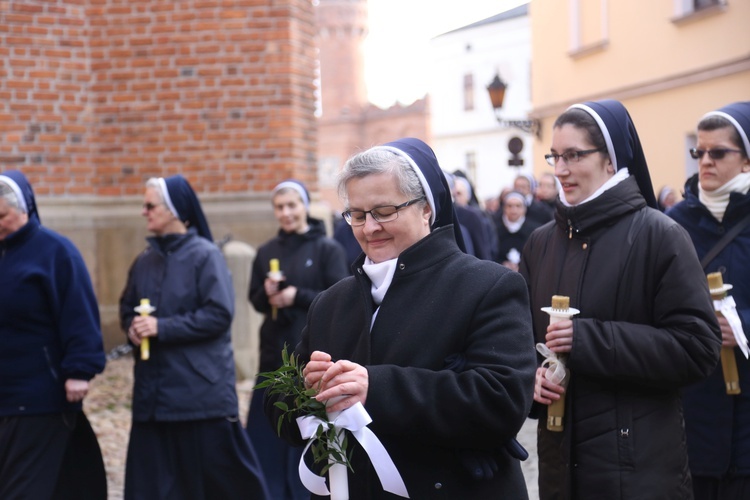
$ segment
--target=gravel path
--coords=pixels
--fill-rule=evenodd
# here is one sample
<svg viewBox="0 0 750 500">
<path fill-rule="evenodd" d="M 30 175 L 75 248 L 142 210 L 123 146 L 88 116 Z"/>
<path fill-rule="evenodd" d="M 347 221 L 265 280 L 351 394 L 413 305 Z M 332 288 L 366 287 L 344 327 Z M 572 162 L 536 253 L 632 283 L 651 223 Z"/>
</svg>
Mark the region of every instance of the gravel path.
<svg viewBox="0 0 750 500">
<path fill-rule="evenodd" d="M 85 400 L 84 409 L 98 438 L 104 459 L 107 475 L 109 500 L 121 500 L 123 496 L 125 462 L 131 422 L 131 411 L 133 359 L 129 353 L 119 358 L 108 361 L 104 372 L 94 379 L 89 394 Z M 241 381 L 237 386 L 240 408 L 241 421 L 245 422 L 254 380 Z"/>
<path fill-rule="evenodd" d="M 116 359 L 108 361 L 104 372 L 93 380 L 90 392 L 85 400 L 84 409 L 97 435 L 104 459 L 107 472 L 109 500 L 121 500 L 123 496 L 124 469 L 131 418 L 132 378 L 133 358 L 128 354 Z M 518 437 L 519 441 L 526 447 L 530 454 L 529 459 L 522 464 L 528 487 L 531 500 L 539 499 L 536 485 L 537 475 L 536 444 L 536 421 L 528 420 Z M 240 408 L 241 421 L 245 423 L 248 406 L 254 380 L 244 380 L 237 385 Z"/>
</svg>

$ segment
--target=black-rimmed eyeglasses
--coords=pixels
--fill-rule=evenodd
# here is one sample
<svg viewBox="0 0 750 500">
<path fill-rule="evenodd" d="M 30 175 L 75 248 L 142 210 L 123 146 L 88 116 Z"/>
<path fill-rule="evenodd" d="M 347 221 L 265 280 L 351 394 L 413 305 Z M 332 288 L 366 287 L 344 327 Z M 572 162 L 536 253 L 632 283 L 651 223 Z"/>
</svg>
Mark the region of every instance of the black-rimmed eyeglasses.
<svg viewBox="0 0 750 500">
<path fill-rule="evenodd" d="M 397 219 L 399 210 L 407 207 L 412 204 L 424 200 L 424 196 L 419 198 L 413 199 L 399 205 L 391 205 L 376 207 L 368 211 L 354 210 L 348 210 L 341 213 L 345 221 L 352 226 L 363 226 L 366 222 L 366 215 L 370 214 L 373 219 L 379 223 L 389 222 Z"/>
<path fill-rule="evenodd" d="M 701 159 L 703 155 L 707 153 L 711 159 L 720 160 L 724 158 L 726 154 L 731 152 L 742 153 L 741 150 L 725 148 L 717 148 L 708 150 L 693 148 L 692 147 L 689 151 L 692 158 L 695 159 Z"/>
<path fill-rule="evenodd" d="M 561 154 L 546 154 L 544 157 L 547 162 L 550 166 L 554 167 L 559 159 L 562 159 L 566 165 L 572 163 L 578 162 L 581 158 L 593 153 L 603 151 L 605 148 L 595 148 L 597 149 L 583 150 L 578 151 L 576 150 L 567 151 Z"/>
</svg>

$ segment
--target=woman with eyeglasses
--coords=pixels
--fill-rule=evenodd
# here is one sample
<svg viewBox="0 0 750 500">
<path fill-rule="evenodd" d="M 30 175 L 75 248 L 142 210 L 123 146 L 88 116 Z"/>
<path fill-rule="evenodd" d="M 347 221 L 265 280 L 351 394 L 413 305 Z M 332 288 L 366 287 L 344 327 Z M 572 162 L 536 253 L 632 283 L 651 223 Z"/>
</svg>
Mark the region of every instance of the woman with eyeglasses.
<svg viewBox="0 0 750 500">
<path fill-rule="evenodd" d="M 344 214 L 364 252 L 354 264 L 355 273 L 319 295 L 312 304 L 297 352 L 307 364 L 304 371 L 305 385 L 316 390 L 318 401 L 332 400 L 329 411 L 345 411 L 360 402 L 373 420 L 369 427 L 385 446 L 411 498 L 518 499 L 528 498 L 517 452 L 508 447 L 523 424 L 531 403 L 535 365 L 527 292 L 521 276 L 493 262 L 478 259 L 463 252 L 463 240 L 455 220 L 449 185 L 430 146 L 417 139 L 407 138 L 371 148 L 348 159 L 339 177 L 339 193 L 346 207 Z M 367 454 L 350 435 L 353 471 L 348 472 L 349 498 L 396 498 L 384 491 Z M 295 422 L 283 427 L 285 438 L 301 445 L 301 437 Z M 266 412 L 276 421 L 274 398 L 266 399 Z"/>
<path fill-rule="evenodd" d="M 327 237 L 324 222 L 309 215 L 310 196 L 305 186 L 296 180 L 285 180 L 273 188 L 271 195 L 273 210 L 279 225 L 278 235 L 259 247 L 253 263 L 249 291 L 249 300 L 257 311 L 265 315 L 260 331 L 260 372 L 274 371 L 282 364 L 282 350 L 286 344 L 291 352 L 299 341 L 310 304 L 317 295 L 349 274 L 344 250 L 339 243 Z M 290 446 L 277 435 L 276 428 L 265 416 L 263 408 L 265 389 L 256 389 L 253 393 L 246 425 L 248 435 L 259 455 L 271 498 L 281 500 L 309 498 L 309 494 L 299 479 L 298 464 L 303 448 Z M 284 278 L 271 274 L 271 259 L 278 259 L 278 267 Z"/>
<path fill-rule="evenodd" d="M 132 421 L 126 461 L 124 499 L 153 500 L 182 498 L 209 499 L 271 498 L 267 493 L 256 455 L 238 418 L 239 412 L 235 381 L 235 369 L 230 329 L 234 311 L 234 293 L 230 274 L 221 251 L 213 242 L 211 232 L 196 194 L 184 176 L 176 175 L 166 178 L 151 178 L 146 183 L 142 213 L 149 233 L 148 246 L 133 262 L 119 303 L 121 326 L 136 349 L 132 407 Z M 148 357 L 145 348 L 144 339 L 149 339 Z"/>
<path fill-rule="evenodd" d="M 553 222 L 533 232 L 522 253 L 521 268 L 529 287 L 536 340 L 555 354 L 537 370 L 533 414 L 539 417 L 538 442 L 540 499 L 692 499 L 679 388 L 707 377 L 716 365 L 720 347 L 718 325 L 713 311 L 706 279 L 685 230 L 657 209 L 646 160 L 633 122 L 621 102 L 605 100 L 573 105 L 555 120 L 550 152 L 546 157 L 562 186 Z M 577 315 L 552 324 L 542 308 L 550 306 L 552 295 L 567 296 Z M 562 431 L 547 429 L 547 407 L 562 396 L 566 397 Z M 570 374 L 561 384 L 548 380 L 548 363 L 563 355 Z"/>
<path fill-rule="evenodd" d="M 686 182 L 685 199 L 667 213 L 687 230 L 707 273 L 722 272 L 723 282 L 733 286 L 729 292 L 736 305 L 742 335 L 750 336 L 750 203 L 750 101 L 730 104 L 703 116 L 697 124 L 697 146 L 689 151 L 698 162 L 698 173 Z M 718 366 L 708 379 L 685 389 L 683 393 L 688 447 L 695 497 L 708 500 L 750 498 L 750 363 L 739 347 L 735 332 L 725 316 L 719 315 L 723 346 L 733 349 L 739 376 L 740 394 L 727 395 L 722 369 Z M 712 249 L 721 241 L 725 241 L 716 254 Z M 727 234 L 732 240 L 724 240 Z"/>
</svg>

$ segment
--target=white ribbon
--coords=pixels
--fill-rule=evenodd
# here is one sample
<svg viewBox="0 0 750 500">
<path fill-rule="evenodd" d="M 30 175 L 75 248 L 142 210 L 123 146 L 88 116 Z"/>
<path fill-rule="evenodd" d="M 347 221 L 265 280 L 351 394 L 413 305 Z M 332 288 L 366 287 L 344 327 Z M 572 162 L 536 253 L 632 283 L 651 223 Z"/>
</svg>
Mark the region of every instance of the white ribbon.
<svg viewBox="0 0 750 500">
<path fill-rule="evenodd" d="M 552 351 L 543 343 L 536 343 L 536 350 L 545 358 L 541 366 L 548 368 L 544 376 L 553 383 L 560 385 L 566 377 L 566 370 L 564 362 L 556 353 Z"/>
<path fill-rule="evenodd" d="M 303 439 L 309 440 L 303 452 L 298 469 L 302 483 L 311 492 L 320 496 L 326 496 L 331 495 L 325 483 L 325 479 L 309 470 L 304 461 L 304 456 L 314 441 L 314 437 L 319 426 L 327 430 L 332 427 L 337 430 L 348 429 L 361 445 L 367 454 L 376 472 L 384 490 L 405 498 L 409 498 L 405 485 L 395 465 L 377 436 L 366 426 L 373 421 L 360 402 L 342 412 L 332 423 L 311 415 L 296 418 Z"/>
<path fill-rule="evenodd" d="M 749 357 L 750 351 L 748 344 L 748 340 L 743 330 L 742 324 L 736 309 L 736 304 L 732 296 L 727 296 L 720 300 L 713 300 L 715 311 L 720 312 L 727 320 L 733 332 L 736 342 L 746 359 Z"/>
</svg>

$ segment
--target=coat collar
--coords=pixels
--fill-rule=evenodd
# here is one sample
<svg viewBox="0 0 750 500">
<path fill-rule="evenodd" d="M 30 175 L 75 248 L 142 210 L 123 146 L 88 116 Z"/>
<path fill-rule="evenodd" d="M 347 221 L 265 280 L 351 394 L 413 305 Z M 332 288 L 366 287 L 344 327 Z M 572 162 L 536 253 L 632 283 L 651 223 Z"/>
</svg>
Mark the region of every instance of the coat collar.
<svg viewBox="0 0 750 500">
<path fill-rule="evenodd" d="M 37 218 L 29 218 L 26 224 L 13 233 L 9 235 L 1 242 L 5 248 L 21 245 L 32 237 L 38 231 L 41 226 Z"/>
<path fill-rule="evenodd" d="M 152 248 L 163 255 L 167 255 L 174 252 L 181 247 L 188 241 L 193 238 L 198 237 L 198 231 L 194 228 L 189 228 L 187 233 L 181 234 L 170 234 L 158 237 L 154 236 L 148 237 L 147 241 Z"/>
<path fill-rule="evenodd" d="M 556 224 L 571 235 L 576 234 L 584 236 L 601 227 L 611 224 L 613 220 L 641 209 L 647 205 L 646 201 L 640 192 L 635 178 L 631 176 L 605 192 L 595 199 L 589 202 L 575 206 L 567 207 L 558 200 L 555 216 Z"/>
<path fill-rule="evenodd" d="M 402 274 L 412 274 L 428 268 L 456 253 L 462 253 L 455 240 L 453 225 L 451 224 L 436 229 L 400 254 L 398 258 L 395 276 Z M 357 273 L 366 276 L 362 268 L 365 257 L 363 253 L 354 264 L 355 269 Z"/>
<path fill-rule="evenodd" d="M 732 192 L 730 195 L 730 200 L 725 213 L 723 222 L 730 222 L 743 217 L 750 212 L 750 192 L 746 194 Z M 708 209 L 700 202 L 699 195 L 699 175 L 695 174 L 685 182 L 683 197 L 685 202 L 690 209 L 699 209 L 704 211 L 710 215 Z"/>
</svg>

